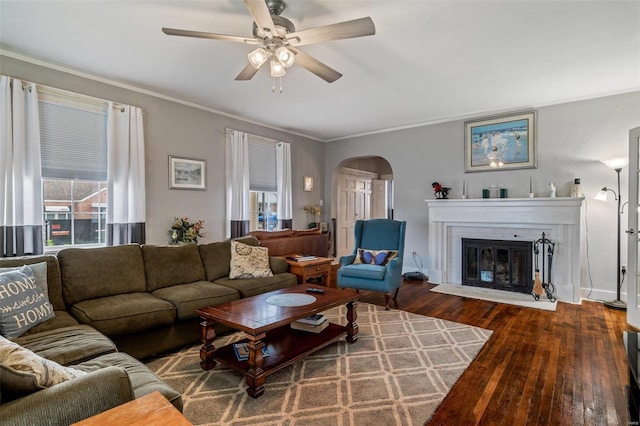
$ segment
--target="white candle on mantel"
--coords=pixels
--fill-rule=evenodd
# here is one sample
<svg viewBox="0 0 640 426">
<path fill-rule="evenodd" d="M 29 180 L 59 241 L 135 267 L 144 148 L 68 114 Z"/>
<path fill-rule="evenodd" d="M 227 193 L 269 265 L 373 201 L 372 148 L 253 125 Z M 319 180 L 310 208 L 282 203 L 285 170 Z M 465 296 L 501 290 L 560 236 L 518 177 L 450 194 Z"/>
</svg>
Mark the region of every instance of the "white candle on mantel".
<svg viewBox="0 0 640 426">
<path fill-rule="evenodd" d="M 532 190 L 532 179 L 530 176 L 530 188 L 529 193 L 530 193 L 534 192 Z"/>
<path fill-rule="evenodd" d="M 463 196 L 467 195 L 466 194 L 466 181 L 463 180 L 462 193 Z"/>
</svg>

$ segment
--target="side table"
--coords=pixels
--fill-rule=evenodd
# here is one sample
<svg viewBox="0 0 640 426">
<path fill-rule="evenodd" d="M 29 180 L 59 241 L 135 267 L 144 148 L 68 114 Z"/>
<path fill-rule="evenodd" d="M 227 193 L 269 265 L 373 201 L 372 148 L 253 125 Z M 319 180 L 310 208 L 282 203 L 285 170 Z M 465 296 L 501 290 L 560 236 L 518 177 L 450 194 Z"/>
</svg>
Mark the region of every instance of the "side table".
<svg viewBox="0 0 640 426">
<path fill-rule="evenodd" d="M 71 426 L 105 426 L 109 425 L 118 426 L 122 425 L 133 426 L 151 426 L 155 425 L 192 426 L 192 423 L 187 420 L 166 398 L 156 391 L 152 393 L 128 402 L 74 424 Z"/>
<path fill-rule="evenodd" d="M 317 259 L 306 261 L 297 261 L 284 257 L 289 266 L 289 272 L 294 274 L 297 276 L 299 284 L 306 284 L 310 278 L 323 278 L 325 287 L 332 287 L 331 282 L 331 264 L 333 260 L 330 258 L 318 257 Z"/>
</svg>

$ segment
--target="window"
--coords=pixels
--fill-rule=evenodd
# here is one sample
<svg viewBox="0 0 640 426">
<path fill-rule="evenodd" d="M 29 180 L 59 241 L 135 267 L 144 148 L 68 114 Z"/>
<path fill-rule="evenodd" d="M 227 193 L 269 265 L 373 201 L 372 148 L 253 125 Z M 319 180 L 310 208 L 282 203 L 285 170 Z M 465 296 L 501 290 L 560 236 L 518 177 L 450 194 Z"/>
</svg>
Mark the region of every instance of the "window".
<svg viewBox="0 0 640 426">
<path fill-rule="evenodd" d="M 89 245 L 104 245 L 106 236 L 107 178 L 107 147 L 106 136 L 108 104 L 103 101 L 49 88 L 40 88 L 39 112 L 40 120 L 44 216 L 44 238 L 46 246 Z"/>
<path fill-rule="evenodd" d="M 249 208 L 250 230 L 276 230 L 278 226 L 277 209 L 277 195 L 275 142 L 253 135 L 249 135 L 248 147 L 249 151 L 249 169 L 250 181 Z"/>
<path fill-rule="evenodd" d="M 278 225 L 277 214 L 277 192 L 250 191 L 250 198 L 249 200 L 250 210 L 249 214 L 250 218 L 250 230 L 267 230 L 271 231 L 276 230 Z"/>
</svg>

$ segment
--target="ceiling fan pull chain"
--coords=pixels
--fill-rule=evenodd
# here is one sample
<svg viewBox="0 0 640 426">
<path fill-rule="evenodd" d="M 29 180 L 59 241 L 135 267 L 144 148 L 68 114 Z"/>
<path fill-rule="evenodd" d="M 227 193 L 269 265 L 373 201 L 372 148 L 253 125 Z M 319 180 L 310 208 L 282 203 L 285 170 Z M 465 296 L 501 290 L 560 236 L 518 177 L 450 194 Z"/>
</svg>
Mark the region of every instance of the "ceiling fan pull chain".
<svg viewBox="0 0 640 426">
<path fill-rule="evenodd" d="M 283 93 L 282 81 L 282 77 L 279 78 L 280 88 L 280 93 Z"/>
<path fill-rule="evenodd" d="M 275 93 L 275 77 L 272 77 L 272 93 Z"/>
</svg>

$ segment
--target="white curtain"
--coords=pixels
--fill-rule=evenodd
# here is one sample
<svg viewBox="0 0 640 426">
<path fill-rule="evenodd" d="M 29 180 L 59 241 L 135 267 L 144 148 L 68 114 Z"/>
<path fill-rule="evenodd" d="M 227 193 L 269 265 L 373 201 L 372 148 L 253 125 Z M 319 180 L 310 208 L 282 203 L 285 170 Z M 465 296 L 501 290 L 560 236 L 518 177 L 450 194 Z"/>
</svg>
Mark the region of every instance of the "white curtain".
<svg viewBox="0 0 640 426">
<path fill-rule="evenodd" d="M 276 164 L 277 186 L 277 216 L 279 220 L 279 229 L 292 228 L 292 198 L 291 175 L 291 152 L 289 143 L 281 142 L 277 142 L 276 147 Z"/>
<path fill-rule="evenodd" d="M 24 82 L 4 76 L 0 76 L 0 228 L 0 257 L 43 254 L 43 209 L 40 146 L 40 132 L 36 84 Z"/>
<path fill-rule="evenodd" d="M 141 108 L 130 106 L 117 106 L 109 102 L 107 132 L 108 165 L 107 174 L 108 198 L 107 209 L 107 245 L 118 245 L 132 243 L 144 244 L 145 240 L 145 166 L 143 116 Z"/>
<path fill-rule="evenodd" d="M 227 237 L 235 238 L 246 235 L 249 231 L 249 220 L 248 216 L 249 200 L 249 174 L 248 135 L 244 132 L 228 129 L 226 136 L 226 183 L 227 189 L 226 193 L 227 213 Z"/>
</svg>

